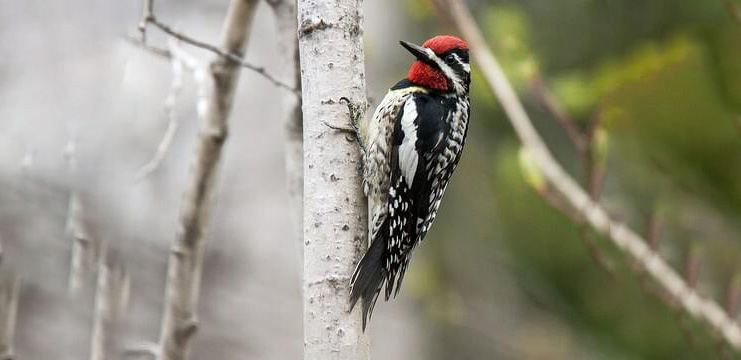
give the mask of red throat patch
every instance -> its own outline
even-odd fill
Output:
[[[436,90],[440,91],[444,91],[448,90],[448,79],[439,71],[428,64],[418,60],[413,63],[408,73],[407,77],[412,83]]]
[[[428,88],[440,91],[445,91],[449,90],[450,85],[445,75],[432,66],[421,61],[415,61],[412,65],[408,73],[407,78],[414,83]],[[449,35],[439,35],[425,41],[421,47],[429,48],[439,55],[454,49],[468,49],[467,43],[463,40],[457,37]]]

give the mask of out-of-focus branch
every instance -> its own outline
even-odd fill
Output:
[[[123,39],[134,46],[142,49],[152,54],[165,59],[171,59],[172,55],[168,49],[155,46],[147,43],[141,40],[131,36],[127,36]]]
[[[531,91],[542,105],[546,109],[555,117],[558,123],[566,132],[569,138],[576,149],[584,174],[584,181],[589,190],[589,195],[593,201],[597,201],[604,175],[604,168],[602,162],[596,162],[594,151],[594,126],[587,131],[582,130],[576,122],[563,108],[554,95],[546,85],[539,73],[536,72],[529,81]],[[588,224],[579,222],[579,235],[589,254],[599,267],[612,277],[616,277],[613,263],[598,248]],[[595,120],[592,124],[596,126],[599,121]],[[601,118],[596,115],[596,119]]]
[[[10,360],[14,358],[14,354],[13,345],[14,341],[20,292],[21,281],[19,277],[10,273],[9,276],[3,278],[0,284],[0,360]]]
[[[297,97],[284,97],[284,106],[286,114],[285,127],[286,138],[285,149],[285,163],[287,179],[287,186],[293,221],[295,242],[302,250],[303,230],[303,140],[302,107],[301,96]],[[283,70],[283,76],[290,87],[301,90],[300,66],[297,33],[297,12],[295,0],[271,0],[267,3],[272,7],[276,20],[276,27],[278,54]]]
[[[741,7],[732,0],[724,0],[724,1],[729,12],[735,22],[739,25],[741,25]]]
[[[467,40],[473,56],[487,83],[502,105],[518,136],[531,155],[534,162],[549,182],[596,231],[610,240],[631,260],[644,268],[646,273],[661,289],[677,301],[680,308],[690,316],[707,324],[730,345],[737,350],[741,350],[741,328],[736,320],[728,315],[725,310],[714,301],[701,295],[652,249],[643,238],[624,224],[611,218],[601,206],[593,200],[557,162],[533,126],[524,108],[496,59],[489,49],[466,5],[460,0],[437,0],[446,6],[457,29]]]
[[[547,110],[552,113],[558,122],[566,131],[573,145],[576,147],[580,154],[586,151],[587,141],[582,131],[574,120],[563,108],[556,98],[545,84],[539,73],[537,73],[529,80],[530,89],[536,97]]]
[[[193,336],[197,328],[197,308],[205,247],[205,238],[218,167],[221,157],[223,145],[226,140],[228,131],[228,118],[232,108],[233,99],[240,70],[240,64],[218,55],[210,64],[210,69],[213,86],[204,115],[191,172],[181,205],[178,230],[171,247],[168,265],[168,273],[164,305],[164,313],[159,342],[162,348],[161,360],[182,360],[187,358]],[[222,46],[228,53],[243,56],[258,0],[231,0],[222,35]]]
[[[68,288],[69,295],[77,295],[91,287],[94,281],[94,275],[96,271],[96,261],[98,257],[98,252],[99,244],[90,234],[84,220],[84,210],[82,202],[77,193],[74,190],[70,195],[66,228],[66,235],[72,242],[72,252]]]
[[[167,56],[167,52],[159,51],[160,49],[147,45],[147,25],[151,24],[167,34],[185,43],[211,52],[225,59],[227,59],[260,75],[278,87],[289,91],[298,96],[300,90],[285,83],[277,79],[269,73],[262,67],[254,65],[246,61],[241,54],[232,52],[225,48],[221,48],[201,40],[196,39],[171,27],[157,18],[153,11],[153,0],[145,0],[143,17],[138,26],[141,35],[140,42],[142,47],[163,56]]]
[[[161,349],[159,345],[154,343],[141,343],[126,347],[124,351],[123,356],[127,358],[134,357],[132,358],[137,358],[158,359],[161,353]]]
[[[112,353],[114,324],[118,315],[123,309],[127,301],[128,276],[122,266],[113,264],[109,261],[105,244],[102,244],[98,270],[93,321],[93,327],[91,339],[91,360],[104,360],[110,358]]]
[[[169,93],[164,103],[164,108],[168,123],[166,131],[158,145],[157,150],[151,159],[137,171],[135,180],[139,181],[147,177],[159,167],[171,144],[179,125],[176,106],[178,97],[180,93],[182,86],[183,69],[186,68],[193,73],[193,77],[197,87],[196,93],[197,101],[197,108],[200,111],[205,111],[205,106],[201,103],[205,101],[207,89],[205,70],[197,60],[179,48],[176,39],[169,42],[170,48],[167,52],[172,64],[172,81]]]
[[[732,121],[737,130],[741,133],[741,115],[733,115],[732,117]]]

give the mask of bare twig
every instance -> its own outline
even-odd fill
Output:
[[[592,200],[597,201],[598,196],[604,172],[604,168],[594,164],[593,151],[592,153],[593,132],[585,133],[574,120],[563,108],[545,84],[540,75],[536,73],[529,81],[531,91],[540,102],[542,106],[550,112],[565,131],[577,151]],[[617,277],[613,263],[598,248],[588,224],[581,221],[579,227],[579,236],[591,257],[599,267],[614,279]]]
[[[172,62],[172,81],[170,90],[164,104],[165,113],[168,120],[168,126],[161,140],[153,157],[143,166],[137,172],[135,179],[139,181],[150,175],[158,168],[167,152],[177,130],[179,126],[176,107],[178,97],[182,87],[182,75],[184,66],[194,73],[194,77],[197,87],[197,97],[199,101],[205,96],[206,88],[204,71],[201,65],[192,57],[178,48],[177,41],[173,40],[169,42],[170,48],[168,52]]]
[[[724,0],[724,4],[725,3],[728,10],[734,21],[739,25],[741,25],[741,8],[733,1],[735,0]]]
[[[289,91],[295,95],[299,95],[300,90],[287,84],[268,73],[264,67],[254,65],[248,62],[240,55],[200,40],[176,30],[156,17],[153,11],[153,0],[145,0],[144,12],[143,17],[138,26],[141,36],[141,46],[160,55],[166,56],[166,53],[158,51],[158,48],[147,45],[146,30],[148,24],[151,24],[167,34],[185,43],[211,52],[221,57],[234,62],[260,75],[269,81],[275,86]]]
[[[123,38],[129,43],[133,45],[149,52],[157,56],[167,59],[171,59],[172,55],[168,49],[162,48],[148,44],[148,43],[144,42],[140,39],[134,38],[136,37],[127,36]]]
[[[684,271],[684,278],[688,285],[689,286],[694,288],[696,284],[697,274],[699,269],[700,259],[700,253],[697,248],[693,248],[689,252],[685,260]],[[675,310],[674,313],[677,325],[685,337],[691,348],[696,348],[697,344],[687,319],[687,314],[683,312],[681,307],[674,305]],[[677,298],[674,302],[676,304],[682,300]]]
[[[624,224],[611,218],[601,206],[591,199],[590,195],[580,187],[574,179],[566,173],[554,158],[534,127],[501,67],[487,45],[467,7],[461,0],[438,0],[447,6],[457,28],[467,40],[473,56],[488,85],[498,98],[515,130],[536,164],[548,180],[596,231],[610,240],[632,261],[638,263],[663,291],[678,300],[679,307],[690,316],[707,324],[721,335],[726,342],[737,350],[741,350],[741,328],[736,320],[730,317],[718,303],[701,295],[652,249],[644,239]]]
[[[545,188],[544,190],[536,191],[537,194],[552,207],[566,216],[573,222],[577,224],[583,222],[581,218],[580,214],[570,207],[569,204],[564,201],[564,199],[557,194],[552,192],[549,188]]]
[[[231,110],[240,68],[238,63],[219,56],[212,61],[210,68],[212,81],[214,85],[203,113],[204,117],[190,176],[181,204],[178,230],[171,247],[168,265],[168,274],[164,306],[164,316],[160,333],[161,360],[182,360],[187,358],[192,338],[198,327],[197,315],[196,315],[205,247],[205,237],[218,168],[228,131],[228,118]],[[229,53],[242,55],[244,51],[257,4],[257,0],[231,0],[222,36],[222,46]]]
[[[741,115],[733,115],[732,117],[732,121],[737,130],[741,133]]]
[[[734,317],[737,311],[738,302],[741,297],[741,276],[737,275],[732,279],[731,283],[728,288],[726,298],[726,304],[725,308],[729,316]]]
[[[540,75],[537,72],[530,80],[529,84],[532,92],[541,103],[543,107],[553,114],[557,121],[566,131],[572,143],[580,154],[584,152],[587,146],[587,139],[578,125],[570,115],[566,112],[546,85]]]

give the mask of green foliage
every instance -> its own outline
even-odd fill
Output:
[[[567,113],[585,129],[596,115],[602,120],[594,131],[591,153],[597,165],[606,169],[604,191],[599,198],[609,212],[641,234],[646,232],[650,216],[662,217],[664,225],[658,240],[659,252],[681,273],[687,256],[699,258],[698,281],[703,292],[722,302],[729,284],[739,286],[741,257],[741,131],[733,125],[732,117],[741,115],[741,27],[731,23],[721,1],[691,0],[677,2],[661,0],[598,1],[594,0],[497,0],[475,2],[474,13],[488,42],[524,101],[540,132],[561,163],[581,180],[580,160],[562,128],[535,103],[527,85],[534,74],[543,78]],[[507,260],[507,267],[514,272],[523,302],[554,317],[582,348],[605,358],[656,359],[717,359],[715,340],[702,325],[678,314],[651,295],[646,283],[605,239],[595,238],[599,252],[616,262],[617,282],[598,267],[580,237],[580,227],[545,203],[538,193],[547,190],[547,184],[504,120],[503,114],[473,63],[472,126],[469,143],[429,241],[427,260],[420,273],[420,287],[441,295],[434,318],[445,320],[446,335],[461,330],[467,322],[482,321],[458,300],[473,297],[495,305],[499,298],[476,288],[491,285],[486,272],[488,262]],[[480,341],[443,344],[454,347],[465,343],[468,358],[498,358]],[[474,243],[474,233],[482,243],[463,260],[451,260],[451,247],[458,251]],[[573,353],[548,359],[597,358]],[[487,227],[474,218],[487,215],[496,226]],[[685,329],[695,339],[693,348],[686,341]],[[553,338],[570,338],[561,332]],[[458,355],[460,346],[450,352]]]

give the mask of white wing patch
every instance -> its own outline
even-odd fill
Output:
[[[417,168],[418,162],[418,155],[416,150],[417,134],[417,126],[414,122],[418,116],[416,108],[416,104],[412,96],[405,103],[401,120],[401,129],[404,135],[401,145],[399,147],[399,165],[403,176],[407,185],[411,188]]]

